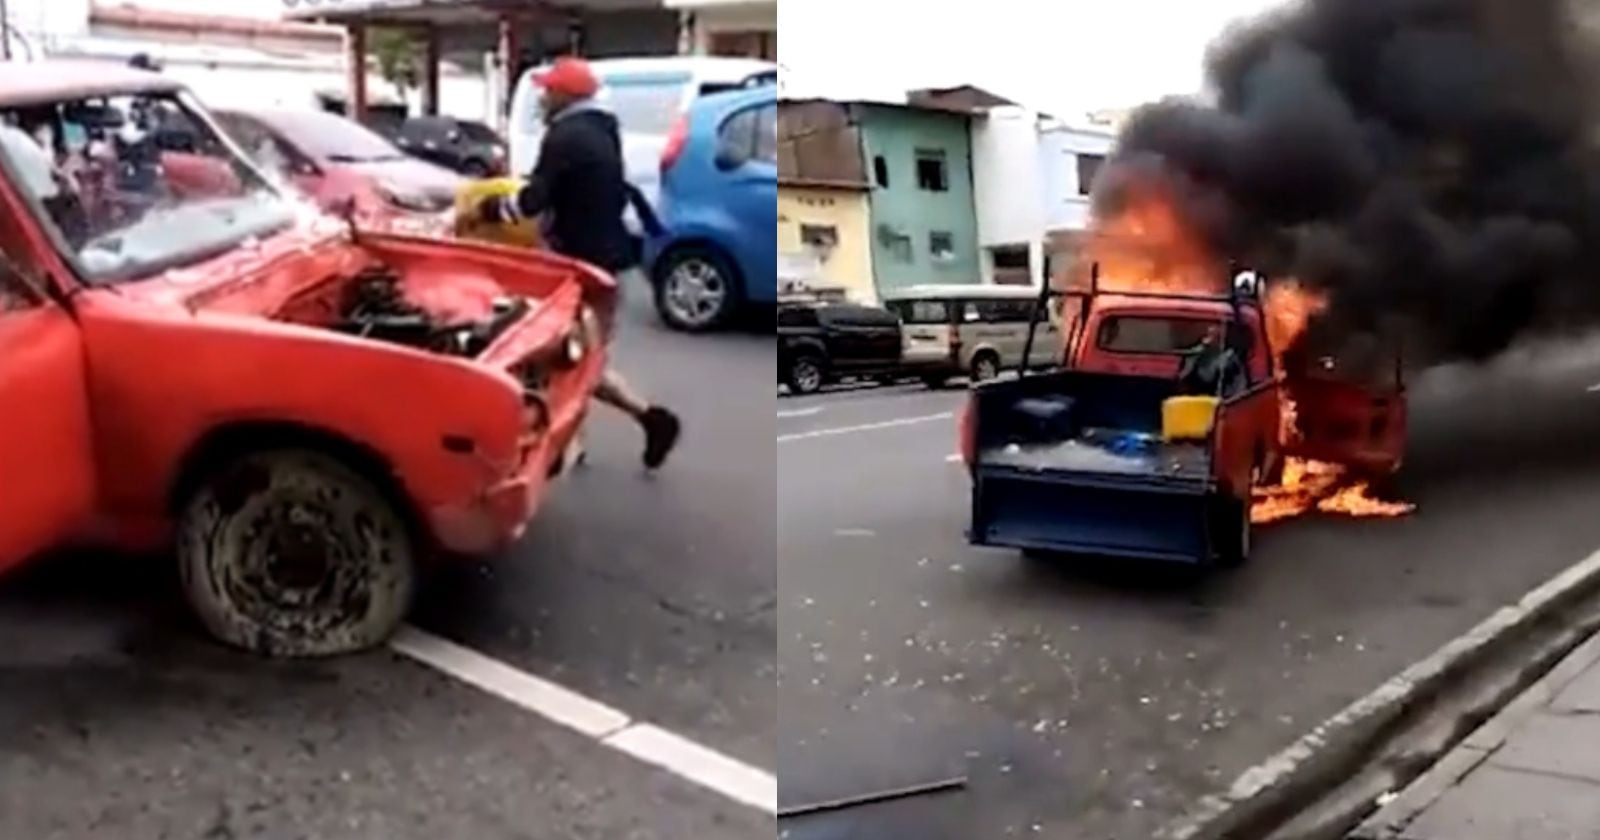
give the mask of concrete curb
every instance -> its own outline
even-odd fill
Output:
[[[1557,697],[1564,688],[1600,658],[1600,635],[1592,636],[1547,674],[1525,690],[1488,722],[1476,730],[1441,760],[1374,813],[1348,836],[1353,840],[1391,840],[1400,836],[1409,825],[1446,792],[1497,750],[1520,724]]]
[[[1599,550],[1559,574],[1394,677],[1298,739],[1286,749],[1241,774],[1225,793],[1206,796],[1184,817],[1166,826],[1157,835],[1158,840],[1239,840],[1268,834],[1300,810],[1354,776],[1405,716],[1438,701],[1441,694],[1514,641],[1527,636],[1544,621],[1583,596],[1600,589],[1600,554]]]

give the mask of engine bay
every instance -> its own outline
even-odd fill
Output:
[[[487,318],[464,322],[443,320],[406,299],[397,274],[386,266],[367,269],[346,285],[337,320],[330,327],[345,334],[427,350],[444,355],[471,357],[479,356],[501,335],[531,310],[531,304],[524,298],[504,297],[495,299]]]

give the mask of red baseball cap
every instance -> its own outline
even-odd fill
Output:
[[[546,90],[575,97],[590,97],[598,92],[600,85],[588,62],[580,58],[570,57],[557,58],[548,70],[533,75],[533,81]]]

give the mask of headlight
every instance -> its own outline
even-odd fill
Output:
[[[582,361],[588,349],[581,327],[569,333],[564,341],[563,355],[566,362],[571,366],[575,366]]]
[[[580,319],[580,327],[588,343],[604,343],[604,328],[598,315],[592,307],[586,304],[582,308]]]

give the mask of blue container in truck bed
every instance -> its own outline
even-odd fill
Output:
[[[1224,477],[1240,474],[1229,461],[1238,459],[1237,447],[1218,447],[1231,409],[1253,398],[1249,392],[1222,404],[1205,440],[1169,441],[1162,438],[1162,404],[1178,392],[1172,379],[1062,370],[975,386],[969,414],[973,484],[970,541],[978,545],[1226,565],[1242,562],[1249,549],[1249,488]]]

